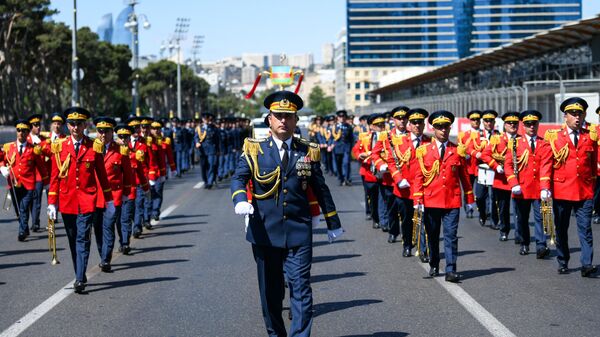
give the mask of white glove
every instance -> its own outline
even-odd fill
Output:
[[[551,198],[551,192],[549,190],[545,189],[543,189],[540,195],[542,200],[546,201]]]
[[[114,203],[113,201],[109,201],[105,203],[105,209],[104,216],[112,219],[115,214],[115,208]]]
[[[512,194],[517,195],[521,195],[522,193],[522,191],[520,185],[513,186],[511,190]]]
[[[149,180],[149,182],[150,186],[154,186],[156,184],[156,180]]]
[[[8,167],[4,166],[2,166],[1,168],[0,166],[0,171],[3,177],[8,178],[10,174],[10,171]]]
[[[254,213],[254,210],[253,205],[247,202],[243,201],[237,203],[234,210],[237,215],[249,215]]]
[[[401,189],[409,188],[410,186],[409,182],[405,179],[402,180],[402,181],[398,183],[398,187]]]
[[[128,201],[129,199],[127,195],[123,194],[121,199],[122,201],[122,203],[124,203]]]
[[[56,214],[56,209],[55,205],[51,204],[47,206],[47,212],[48,218],[52,220],[56,220],[57,212]]]
[[[317,228],[320,223],[320,216],[313,216],[312,219],[312,228]]]
[[[496,169],[496,172],[500,174],[503,174],[504,172],[504,170],[502,166],[500,165],[498,165]]]
[[[33,144],[37,144],[41,143],[41,138],[40,140],[39,136],[35,135],[31,135],[31,137]]]
[[[477,152],[476,157],[478,159],[480,159],[481,155],[481,153],[479,152]]]
[[[475,209],[475,205],[477,204],[473,203],[469,203],[471,204],[467,204],[467,211],[469,212],[474,210]]]
[[[418,211],[423,212],[424,210],[424,205],[420,203],[418,204],[414,204],[413,208],[414,208],[415,211]]]
[[[381,164],[379,171],[383,173],[388,171],[388,166],[387,164],[383,164],[382,166]]]
[[[345,231],[341,226],[340,228],[333,230],[329,230],[327,231],[329,244],[330,243],[332,243],[342,235]]]
[[[173,171],[172,170],[168,170],[168,179],[172,179],[173,175]]]

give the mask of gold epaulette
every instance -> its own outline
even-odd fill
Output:
[[[490,145],[498,145],[500,142],[500,135],[495,134],[490,137]]]
[[[13,142],[9,142],[11,143],[5,143],[3,146],[3,151],[4,153],[8,153],[8,152],[10,149],[11,144],[15,143]]]
[[[598,138],[597,125],[593,124],[591,125],[590,126],[589,131],[590,135],[590,139],[595,142],[599,141],[598,140]]]
[[[170,137],[166,137],[164,140],[164,143],[168,145],[171,145],[171,141],[172,142]]]
[[[145,158],[145,153],[141,150],[137,150],[135,153],[135,157],[137,161],[142,162],[144,162]]]
[[[35,155],[40,155],[42,154],[42,150],[40,145],[36,144],[37,145],[34,145],[33,151]]]
[[[480,133],[476,132],[471,131],[470,134],[470,139],[474,139],[472,140],[479,138],[479,134]]]
[[[258,139],[246,138],[244,141],[243,150],[244,154],[248,155],[249,156],[257,156],[259,152],[263,155],[263,152],[260,146],[260,143],[264,142],[268,139]]]
[[[48,131],[43,131],[39,133],[41,134],[40,135],[45,138],[50,138],[51,133]]]
[[[305,145],[308,146],[308,155],[310,158],[312,162],[320,162],[321,156],[320,150],[318,145],[305,139],[301,138],[297,138],[300,143]]]
[[[147,146],[151,146],[153,142],[153,138],[149,136],[147,137],[146,138],[146,144]]]
[[[93,150],[97,153],[103,153],[104,147],[104,141],[103,143],[100,139],[96,138],[93,143]]]
[[[363,132],[359,133],[359,139],[361,139],[361,140],[365,138],[368,138],[369,137],[369,133],[367,132]]]
[[[387,131],[383,131],[378,134],[378,141],[384,141],[387,137],[388,133]]]
[[[429,144],[423,144],[425,145],[421,145],[416,149],[415,154],[417,158],[423,158],[427,151],[427,145]]]
[[[156,142],[158,146],[162,146],[163,140],[161,138],[157,138],[156,141]]]
[[[457,154],[461,157],[466,157],[466,146],[464,144],[460,143],[457,146]]]
[[[54,154],[59,153],[62,149],[62,143],[67,140],[66,136],[65,138],[60,138],[51,143],[51,152]]]
[[[544,140],[548,142],[553,142],[557,139],[558,133],[561,130],[555,129],[547,129],[544,135]]]
[[[392,141],[392,144],[395,146],[404,144],[403,143],[403,139],[408,136],[407,134],[397,135],[396,136],[393,132],[392,134],[393,136],[391,137]]]
[[[120,148],[120,154],[126,156],[130,155],[129,154],[129,147],[126,145],[121,145]]]

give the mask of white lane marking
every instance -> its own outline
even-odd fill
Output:
[[[200,189],[204,187],[204,181],[203,183],[202,181],[198,183],[192,188],[196,189]]]
[[[75,280],[73,280],[67,284],[50,297],[17,321],[0,334],[0,337],[15,337],[19,335],[66,298],[74,292],[72,286]],[[88,281],[97,275],[101,270],[96,266],[86,273]],[[161,218],[166,217],[179,206],[175,204],[170,206],[161,213]],[[117,259],[119,255],[116,255],[113,259],[113,261]]]
[[[515,337],[517,336],[513,333],[489,312],[482,306],[463,289],[457,284],[447,282],[441,277],[436,277],[435,280],[481,324],[495,337]],[[428,264],[418,263],[427,271],[429,271]]]
[[[73,280],[64,286],[50,297],[17,321],[0,334],[0,337],[14,337],[19,335],[66,298],[73,293],[73,285],[76,280]],[[97,275],[101,270],[96,266],[86,273],[88,280]]]

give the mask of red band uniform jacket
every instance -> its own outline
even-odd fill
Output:
[[[377,140],[377,136],[375,132],[365,132],[359,134],[359,138],[353,147],[352,152],[354,156],[359,162],[361,166],[360,167],[359,174],[363,177],[366,182],[377,182],[377,178],[370,169],[374,164],[371,156],[371,152],[373,143]],[[367,158],[363,160],[359,159],[359,155],[364,153],[367,155]]]
[[[506,170],[504,163],[506,154],[508,151],[509,134],[508,133],[492,135],[488,143],[482,153],[480,158],[482,162],[488,165],[491,169],[495,171],[494,178],[493,187],[504,190],[511,190],[511,187],[508,183],[505,173],[499,173],[496,171],[499,165],[505,170]]]
[[[29,142],[24,142],[25,146],[22,154],[19,154],[19,149],[16,141],[4,145],[3,149],[5,158],[4,157],[3,165],[11,167],[11,177],[9,180],[9,185],[12,186],[12,181],[15,180],[17,184],[17,187],[23,187],[27,190],[34,190],[35,188],[36,176],[39,176],[44,185],[49,184],[49,175],[46,169],[43,159],[40,145],[33,145]]]
[[[394,186],[394,195],[404,199],[413,199],[414,191],[414,183],[416,172],[419,168],[419,165],[416,156],[416,150],[414,142],[411,137],[411,134],[397,136],[393,134],[391,145],[389,141],[386,144],[386,152],[390,153],[387,159],[387,163],[390,171],[391,176],[395,183]],[[431,137],[422,134],[420,144],[423,145],[431,143]],[[405,178],[409,183],[411,187],[401,189],[397,186]]]
[[[132,185],[132,174],[129,155],[129,150],[127,146],[121,146],[113,141],[108,147],[104,155],[104,164],[107,177],[111,190],[113,202],[115,206],[122,206],[122,196],[124,195],[129,196]],[[97,207],[104,209],[105,201],[103,194],[99,194],[97,200]]]
[[[509,148],[506,154],[505,173],[508,183],[511,188],[520,185],[522,193],[519,195],[513,195],[512,197],[518,199],[528,199],[535,200],[540,198],[540,177],[541,163],[544,158],[551,155],[550,149],[548,144],[542,137],[537,136],[535,140],[535,150],[533,153],[529,142],[526,136],[521,136],[517,138],[516,149],[513,150],[512,142],[509,142]],[[515,161],[514,153],[516,153],[517,160],[517,174],[515,174],[514,165]]]

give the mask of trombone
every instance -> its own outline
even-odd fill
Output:
[[[55,224],[54,220],[48,218],[48,241],[49,249],[52,254],[52,255],[51,265],[56,265],[60,263],[57,257],[56,241]]]
[[[552,199],[550,198],[547,200],[541,200],[541,212],[544,235],[550,236],[550,245],[555,245],[556,239],[555,241],[556,235],[553,216],[553,206]]]

